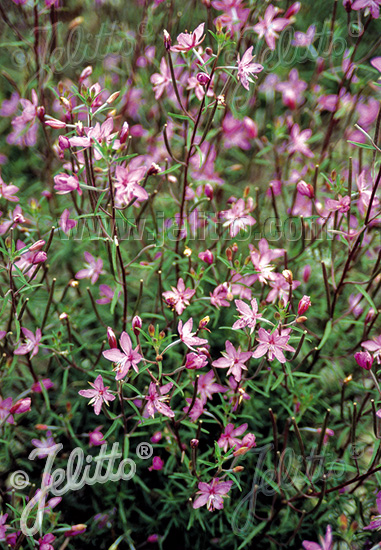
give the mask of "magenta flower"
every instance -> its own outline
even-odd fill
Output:
[[[104,440],[104,436],[101,432],[100,430],[103,426],[99,426],[89,433],[89,443],[90,447],[103,445],[103,444],[107,442]]]
[[[299,79],[299,75],[297,69],[292,69],[289,74],[288,80],[284,82],[281,82],[276,85],[276,89],[282,93],[282,100],[285,106],[291,109],[294,109],[303,102],[303,93],[308,87],[307,83]]]
[[[214,261],[214,257],[213,253],[209,250],[208,249],[204,251],[199,253],[198,256],[200,259],[209,265],[212,265]]]
[[[298,152],[309,158],[313,158],[314,156],[313,152],[309,148],[306,143],[310,138],[312,134],[312,129],[306,129],[300,132],[300,128],[298,124],[294,124],[291,129],[290,136],[290,143],[287,148],[290,155],[295,154],[293,153]]]
[[[245,363],[252,356],[252,352],[242,352],[239,345],[237,351],[228,339],[225,344],[226,348],[226,352],[222,352],[223,357],[217,360],[212,363],[213,366],[219,368],[228,368],[227,376],[231,373],[238,383],[242,379],[242,370],[247,370]]]
[[[332,550],[332,543],[333,545],[332,536],[332,529],[330,525],[328,525],[327,528],[325,537],[319,536],[320,540],[320,544],[314,542],[308,541],[303,541],[303,543],[302,544],[305,550]]]
[[[86,268],[78,271],[75,276],[78,279],[90,278],[91,283],[94,284],[98,279],[100,275],[104,273],[103,268],[103,262],[101,258],[95,259],[89,252],[85,252],[84,256],[87,263],[85,264]]]
[[[192,33],[182,33],[177,36],[177,40],[178,44],[171,47],[171,51],[180,52],[186,52],[196,47],[202,43],[205,37],[202,36],[204,32],[204,28],[205,24],[201,23]]]
[[[25,355],[32,351],[30,357],[32,358],[38,353],[40,342],[42,336],[41,329],[37,329],[36,334],[25,328],[21,328],[22,331],[25,338],[25,343],[20,345],[14,352],[15,355]]]
[[[376,359],[378,364],[381,364],[381,335],[379,336],[372,339],[374,340],[369,340],[361,343],[361,346],[365,348],[365,349],[373,354],[374,359]]]
[[[371,354],[367,351],[361,351],[363,352],[359,352],[355,353],[354,357],[358,365],[363,368],[367,370],[371,370],[373,362],[373,358]]]
[[[10,408],[10,412],[13,414],[20,414],[31,411],[31,398],[27,397],[19,400]]]
[[[46,436],[47,434],[47,438],[41,438],[41,440],[36,439],[32,439],[31,441],[32,443],[36,448],[40,449],[39,453],[37,455],[38,458],[44,458],[48,456],[54,452],[55,441],[53,439],[51,431],[47,431]]]
[[[258,329],[258,335],[257,340],[259,345],[252,355],[255,358],[259,358],[263,356],[267,353],[269,361],[273,361],[275,358],[283,364],[287,361],[282,351],[295,351],[295,349],[287,343],[290,337],[289,335],[281,335],[277,329],[272,333],[262,328]]]
[[[252,53],[253,49],[253,46],[250,46],[243,55],[241,60],[239,53],[237,58],[238,68],[238,80],[240,80],[243,87],[247,90],[249,90],[249,83],[253,83],[253,79],[259,78],[254,74],[261,72],[263,69],[263,65],[256,63],[251,63],[254,57]]]
[[[0,516],[0,541],[3,540],[5,540],[5,535],[6,531],[9,527],[10,526],[6,524],[6,519],[7,521],[8,514],[3,514],[1,515]]]
[[[156,412],[160,413],[170,418],[174,418],[175,414],[168,405],[162,402],[167,401],[170,397],[166,395],[171,389],[174,383],[169,383],[159,387],[153,382],[151,382],[149,388],[148,394],[145,398],[148,402],[146,406],[146,410],[148,414],[154,418],[155,411]]]
[[[131,367],[138,373],[139,372],[138,365],[142,360],[143,358],[138,352],[139,346],[133,349],[131,340],[129,336],[126,332],[122,332],[120,339],[120,345],[123,351],[123,352],[116,348],[103,351],[103,356],[108,360],[116,364],[114,370],[117,372],[115,380],[122,380],[128,373]]]
[[[196,333],[192,331],[193,323],[193,319],[191,318],[183,325],[182,319],[178,322],[178,332],[181,340],[187,347],[193,351],[197,351],[191,346],[199,346],[207,344],[208,340],[194,336]]]
[[[110,392],[108,390],[108,386],[104,386],[102,375],[98,375],[94,383],[89,382],[90,386],[94,389],[81,390],[77,393],[82,396],[90,399],[89,404],[93,405],[95,414],[99,415],[101,411],[102,405],[104,402],[108,407],[109,403],[107,402],[115,400],[115,396]]]
[[[115,170],[115,202],[117,206],[123,206],[135,199],[134,205],[139,205],[139,201],[143,201],[149,198],[147,191],[138,184],[143,179],[146,172],[146,167],[138,165],[142,162],[142,157],[135,157],[129,164],[127,167],[121,166],[117,166]]]
[[[259,22],[253,28],[254,32],[256,32],[259,36],[259,38],[265,37],[266,42],[270,49],[273,50],[275,49],[275,40],[280,37],[277,33],[285,29],[291,23],[291,19],[284,18],[280,18],[274,19],[281,10],[277,8],[270,4],[267,8],[263,18],[259,16]]]
[[[63,173],[59,173],[54,178],[54,189],[56,190],[57,194],[61,195],[69,193],[73,191],[77,191],[79,195],[82,195],[82,190],[79,184],[79,181],[76,175],[70,175]]]
[[[292,45],[302,47],[308,47],[313,43],[316,30],[316,29],[315,25],[311,25],[307,30],[307,32],[305,33],[298,31],[295,32],[294,38],[291,43]]]
[[[250,226],[255,225],[256,221],[250,214],[249,216],[249,210],[246,208],[244,199],[240,199],[233,204],[230,210],[221,211],[220,216],[227,220],[223,225],[225,227],[229,227],[231,237],[235,237],[241,230],[245,230],[246,226]]]
[[[370,64],[375,68],[381,73],[381,57],[377,57],[370,60]]]
[[[207,401],[207,399],[213,399],[213,393],[223,393],[227,391],[227,388],[215,382],[214,374],[212,369],[209,372],[204,375],[200,375],[198,381],[197,392],[200,396],[201,401],[204,405]]]
[[[55,386],[54,385],[53,382],[48,378],[44,378],[46,379],[41,379],[41,380],[32,384],[31,389],[33,392],[38,393],[42,393],[42,386],[47,390]]]
[[[100,284],[99,286],[99,290],[100,298],[96,300],[96,303],[102,305],[110,303],[113,299],[115,292],[115,291],[111,289],[108,285],[104,284]],[[118,297],[119,297],[121,293],[120,291]]]
[[[193,406],[189,413],[189,415],[190,419],[194,422],[196,422],[201,415],[205,412],[204,406],[205,404],[202,399],[196,398]],[[184,407],[183,410],[184,412],[188,413],[192,399],[193,398],[186,398],[186,402],[188,403],[188,406]]]
[[[304,180],[300,180],[297,185],[297,190],[301,195],[306,196],[311,199],[314,198],[314,189],[312,185],[311,184],[307,184]]]
[[[164,466],[164,461],[158,456],[154,456],[152,461],[152,465],[147,469],[150,471],[154,471],[152,470],[158,471],[162,470]]]
[[[56,538],[52,533],[48,533],[41,538],[39,540],[39,550],[54,550],[54,548],[52,544],[51,544]]]
[[[20,99],[20,102],[23,108],[22,114],[16,117],[12,120],[13,132],[7,136],[7,143],[18,145],[21,147],[30,147],[35,145],[37,140],[37,131],[38,127],[37,120],[37,116],[38,98],[35,90],[32,90],[31,95],[32,101],[25,99]]]
[[[258,312],[258,307],[257,300],[254,298],[251,302],[251,307],[247,304],[241,300],[235,300],[235,304],[237,309],[240,314],[240,318],[233,324],[232,328],[236,330],[246,327],[250,327],[250,334],[252,334],[255,328],[257,319],[261,319],[261,315]]]
[[[185,288],[184,280],[180,277],[177,284],[177,287],[170,287],[173,289],[170,291],[163,292],[163,296],[166,300],[167,304],[175,308],[176,312],[180,315],[182,314],[186,307],[190,305],[190,300],[196,292],[194,289],[189,288]]]
[[[241,441],[237,436],[241,436],[246,430],[249,424],[245,423],[235,429],[232,423],[228,423],[224,431],[221,435],[217,443],[219,447],[223,449],[226,454],[228,448],[240,445]]]
[[[72,229],[76,226],[78,222],[75,220],[70,219],[70,210],[66,209],[65,209],[62,214],[59,221],[59,225],[62,230],[65,234],[69,234],[71,229]]]
[[[363,528],[365,530],[380,530],[381,528],[381,491],[377,493],[376,502],[378,512],[379,516],[374,516],[371,521],[370,524]]]
[[[0,421],[7,419],[6,422],[10,424],[14,424],[14,419],[11,413],[10,412],[12,405],[12,398],[10,397],[3,399],[0,395]]]
[[[339,200],[327,199],[325,203],[326,208],[330,211],[337,211],[341,213],[345,213],[349,210],[351,201],[351,198],[348,196],[341,197],[339,194]]]
[[[213,293],[210,293],[211,304],[217,308],[222,307],[229,307],[230,303],[228,299],[232,300],[233,298],[231,291],[229,293],[228,283],[224,283],[219,285],[214,289]]]
[[[209,511],[213,511],[216,509],[223,509],[223,498],[226,498],[227,494],[230,490],[233,483],[232,481],[220,481],[219,478],[213,478],[209,484],[201,481],[198,485],[199,491],[196,493],[201,495],[196,498],[193,504],[193,508],[196,509],[206,505]]]

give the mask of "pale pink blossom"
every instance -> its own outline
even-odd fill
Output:
[[[89,382],[90,386],[94,389],[85,390],[81,390],[77,393],[82,396],[90,399],[89,404],[93,405],[95,414],[98,415],[100,414],[102,407],[103,402],[108,406],[110,401],[115,400],[115,395],[108,391],[109,386],[104,386],[102,375],[98,375],[98,376],[93,383]]]
[[[178,326],[178,332],[181,340],[187,347],[193,351],[196,351],[193,346],[201,346],[207,344],[208,340],[195,336],[196,332],[192,332],[193,324],[193,320],[191,317],[184,325],[182,320],[179,321]]]
[[[138,352],[139,346],[133,349],[131,340],[129,336],[126,332],[122,332],[120,339],[120,346],[123,351],[115,348],[103,351],[103,355],[107,360],[112,361],[116,365],[114,369],[117,373],[116,376],[116,380],[121,380],[128,374],[131,367],[138,373],[139,372],[138,365],[142,360],[143,358]]]
[[[209,511],[219,510],[223,508],[223,499],[226,498],[227,494],[230,490],[233,483],[233,481],[220,481],[219,478],[213,478],[209,484],[204,482],[200,482],[198,486],[199,492],[198,490],[197,494],[201,495],[197,497],[193,503],[193,508],[196,509],[206,505]]]
[[[259,358],[267,354],[269,361],[273,361],[275,357],[280,363],[285,363],[286,359],[283,352],[286,351],[295,351],[295,349],[287,343],[290,337],[289,335],[281,335],[278,329],[273,332],[260,328],[258,331],[258,335],[257,340],[259,345],[252,355],[255,358]]]
[[[85,268],[78,271],[75,276],[78,280],[79,279],[89,278],[93,285],[98,279],[100,275],[104,273],[103,268],[103,262],[101,258],[95,259],[89,252],[85,252],[84,255],[86,261]]]
[[[35,356],[38,352],[41,338],[42,336],[41,329],[37,329],[35,334],[27,328],[21,328],[22,332],[25,338],[25,342],[18,347],[14,352],[15,355],[25,355],[31,352],[30,358]]]
[[[186,307],[190,305],[190,300],[196,292],[194,289],[189,288],[185,288],[185,284],[182,278],[179,278],[177,285],[177,287],[170,287],[173,289],[170,291],[163,292],[163,296],[165,300],[170,306],[174,307],[179,316],[182,314]]]
[[[205,24],[201,23],[192,33],[182,33],[177,36],[177,40],[178,44],[171,47],[171,50],[177,52],[185,52],[190,50],[196,47],[202,43],[205,37],[203,37],[204,30]]]
[[[260,15],[259,22],[253,28],[254,32],[256,32],[259,36],[259,38],[265,37],[266,42],[270,49],[273,50],[275,49],[275,40],[279,37],[278,32],[284,30],[287,26],[291,24],[291,19],[285,18],[279,18],[275,19],[276,17],[282,10],[270,4],[266,9],[263,19]]]
[[[154,382],[150,382],[148,394],[144,397],[148,402],[146,406],[146,410],[148,414],[154,418],[155,411],[170,418],[174,418],[175,414],[168,405],[163,402],[169,400],[168,392],[172,389],[173,383],[168,383],[158,388]]]
[[[248,425],[246,422],[237,428],[234,428],[234,424],[228,423],[226,426],[224,431],[221,435],[217,442],[219,447],[226,453],[229,448],[240,445],[241,441],[237,436],[241,436],[247,429]]]
[[[222,356],[223,356],[212,363],[213,366],[219,368],[228,368],[227,376],[231,373],[238,383],[242,379],[242,370],[247,370],[245,363],[252,356],[252,352],[242,352],[239,345],[237,351],[229,340],[225,341],[226,352],[221,352]]]
[[[263,67],[261,64],[252,62],[255,56],[252,55],[253,47],[254,46],[250,46],[243,55],[241,60],[239,53],[237,58],[238,68],[238,72],[237,77],[241,82],[241,83],[246,90],[249,90],[249,83],[253,83],[253,79],[259,78],[255,74],[262,71]]]
[[[241,300],[235,300],[235,304],[237,309],[240,314],[240,318],[233,324],[232,328],[236,330],[246,327],[250,328],[250,334],[252,334],[255,328],[257,319],[261,319],[261,315],[258,312],[258,304],[255,298],[251,302],[251,307],[247,304]]]

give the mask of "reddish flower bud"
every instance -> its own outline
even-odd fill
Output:
[[[256,123],[250,118],[246,116],[245,116],[243,120],[244,126],[247,132],[250,139],[255,139],[258,135],[258,129]]]
[[[292,4],[285,13],[283,17],[287,19],[291,18],[292,16],[297,14],[299,11],[301,7],[301,3],[300,2],[296,2]]]
[[[119,133],[119,140],[121,144],[124,144],[126,141],[129,134],[129,124],[126,122],[124,122],[122,127]]]
[[[300,301],[298,305],[298,315],[302,315],[308,310],[311,305],[311,301],[309,296],[305,295],[304,295],[302,299]]]
[[[372,309],[374,308],[370,308],[367,313],[365,318],[364,323],[366,324],[370,323],[373,319],[375,315],[375,311]]]
[[[359,352],[355,353],[354,357],[358,365],[363,368],[367,370],[370,370],[372,366],[373,362],[373,358],[371,354],[367,351],[361,351],[363,352]]]
[[[302,273],[303,282],[307,283],[311,274],[311,267],[308,263],[303,269],[303,275]]]
[[[112,328],[108,326],[107,331],[107,337],[109,346],[113,349],[118,347],[117,342],[117,340],[114,332]]]
[[[46,112],[44,106],[38,106],[36,111],[38,119],[42,122],[44,122],[45,112]]]
[[[31,410],[31,398],[27,397],[29,398],[24,398],[18,401],[11,407],[10,412],[12,414],[21,414],[25,412],[27,412]]]
[[[64,150],[70,147],[70,143],[68,138],[64,136],[59,136],[58,140],[59,146],[62,150]]]
[[[201,252],[199,253],[198,257],[203,261],[209,265],[213,264],[214,260],[214,258],[213,253],[209,250],[205,250],[207,251]]]
[[[225,252],[226,252],[226,256],[228,260],[228,261],[232,261],[233,257],[233,254],[231,248],[228,247]]]
[[[200,320],[199,324],[199,328],[200,330],[206,327],[210,320],[210,318],[211,317],[207,316]]]
[[[314,190],[312,186],[312,185],[306,183],[305,181],[301,180],[297,185],[297,191],[302,195],[306,196],[311,199],[314,198]]]
[[[47,259],[47,254],[43,251],[38,251],[34,256],[31,263],[34,265],[45,262]]]
[[[199,440],[195,438],[191,440],[190,443],[191,448],[192,448],[196,449],[199,445]]]
[[[151,323],[148,328],[148,332],[151,337],[153,337],[155,334],[155,328]]]
[[[213,199],[214,193],[213,187],[208,183],[206,183],[204,188],[204,192],[206,196],[207,197],[211,200]]]
[[[38,240],[30,246],[29,250],[32,251],[38,251],[45,245],[45,241],[43,240]]]
[[[138,336],[142,327],[142,320],[139,316],[135,316],[132,320],[132,328],[135,335]]]
[[[209,83],[210,79],[210,77],[207,73],[201,72],[199,72],[196,77],[200,85],[205,86]]]
[[[79,82],[81,83],[92,74],[93,70],[91,66],[87,66],[82,72],[79,78]]]
[[[66,127],[66,123],[54,118],[50,118],[47,120],[45,120],[45,125],[49,126],[55,129],[61,129]]]

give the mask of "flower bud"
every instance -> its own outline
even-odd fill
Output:
[[[314,198],[314,190],[312,184],[308,184],[304,181],[302,180],[298,182],[297,186],[297,190],[301,195],[306,196],[311,199]]]
[[[27,397],[29,398],[24,398],[16,402],[10,409],[10,413],[13,414],[21,414],[25,412],[27,412],[31,410],[31,398]]]
[[[305,295],[300,301],[298,305],[298,314],[299,316],[304,314],[309,308],[311,306],[311,302],[310,297]]]
[[[210,82],[210,77],[207,73],[201,72],[199,72],[196,77],[200,85],[205,86]]]
[[[66,127],[66,123],[54,118],[50,118],[47,120],[45,120],[45,125],[49,126],[55,129],[61,129]]]
[[[200,320],[199,325],[199,330],[200,330],[206,327],[210,320],[210,318],[211,317],[207,316]]]
[[[282,271],[282,274],[288,284],[291,285],[293,282],[293,275],[291,271],[287,269],[286,269]]]
[[[214,258],[213,253],[209,250],[207,249],[206,251],[202,252],[199,253],[198,257],[203,261],[209,265],[213,264],[214,260]]]
[[[191,448],[196,449],[199,445],[199,440],[195,438],[191,440],[190,443]]]
[[[244,469],[244,467],[242,466],[235,466],[232,470],[233,473],[237,473],[243,471]]]
[[[211,56],[213,55],[213,51],[212,48],[208,47],[206,47],[205,50],[206,55]]]
[[[110,95],[108,99],[106,101],[107,104],[111,104],[112,103],[119,97],[120,93],[120,91],[117,91]]]
[[[307,283],[310,277],[311,273],[311,267],[308,263],[303,269],[302,278],[303,278],[303,282]]]
[[[45,112],[46,112],[44,106],[38,106],[36,111],[38,119],[42,122],[44,122]]]
[[[87,66],[82,72],[79,78],[79,82],[81,83],[92,74],[93,70],[91,66]]]
[[[112,328],[111,327],[107,327],[107,337],[109,346],[113,349],[118,347],[117,342],[117,340],[114,332]]]
[[[34,265],[45,262],[47,259],[47,254],[43,251],[38,251],[34,256],[31,263]]]
[[[213,187],[208,183],[206,183],[204,188],[204,192],[206,196],[207,197],[211,200],[213,199],[214,193]]]
[[[374,308],[370,308],[367,313],[365,318],[364,323],[366,324],[370,323],[373,319],[375,315],[375,311],[372,309]]]
[[[302,316],[298,317],[295,319],[296,323],[304,323],[307,319],[307,317],[305,316]]]
[[[59,136],[58,140],[59,146],[62,150],[68,149],[70,147],[70,143],[68,138],[64,136]]]
[[[243,120],[244,126],[248,135],[249,139],[253,139],[257,138],[258,134],[258,128],[255,122],[250,118],[246,116],[245,116]]]
[[[38,240],[30,246],[29,251],[38,251],[45,245],[45,241],[43,240]]]
[[[164,45],[166,50],[169,51],[171,47],[171,39],[170,35],[167,30],[164,29],[163,33],[164,35]]]
[[[155,326],[154,328],[153,324],[150,324],[148,328],[148,332],[151,338],[155,335]]]
[[[138,316],[134,316],[134,317],[132,320],[132,328],[135,335],[138,336],[142,327],[142,319]]]
[[[232,261],[233,257],[233,254],[231,248],[228,247],[225,252],[226,254],[226,258],[227,256],[228,261]]]
[[[151,176],[153,175],[157,175],[161,170],[159,165],[153,162],[148,170],[147,175]]]
[[[370,370],[372,366],[373,362],[373,358],[371,354],[367,351],[361,351],[363,352],[359,352],[355,353],[354,357],[358,365],[363,368],[367,370]]]

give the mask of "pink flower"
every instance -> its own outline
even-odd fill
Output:
[[[314,156],[313,152],[309,149],[306,143],[310,138],[312,134],[312,129],[306,129],[300,132],[300,128],[298,124],[294,124],[291,129],[290,136],[290,143],[287,148],[290,155],[295,154],[293,153],[298,152],[309,158],[313,158]]]
[[[69,209],[65,209],[62,214],[59,221],[59,225],[65,234],[69,234],[71,229],[72,229],[76,226],[78,222],[75,220],[70,219],[70,211]]]
[[[13,414],[20,414],[31,411],[31,398],[27,397],[29,398],[24,398],[19,400],[11,407],[10,412]]]
[[[38,353],[40,342],[42,336],[41,329],[37,329],[35,334],[26,328],[22,328],[22,331],[25,338],[25,343],[20,345],[14,352],[15,355],[25,355],[32,352],[30,356],[32,358]]]
[[[381,57],[377,57],[370,60],[370,64],[380,72],[381,72]]]
[[[300,301],[298,305],[298,316],[302,315],[308,310],[311,305],[311,302],[310,297],[305,295]]]
[[[230,228],[230,236],[235,237],[241,230],[245,230],[246,226],[250,226],[255,225],[256,221],[252,216],[248,214],[249,210],[245,207],[245,202],[243,199],[239,199],[238,201],[233,204],[230,210],[222,211],[220,212],[220,216],[227,220],[222,226]]]
[[[6,525],[6,521],[8,516],[8,514],[3,514],[1,515],[0,516],[0,541],[5,540],[5,534],[9,527],[9,525]]]
[[[139,205],[140,200],[141,201],[147,200],[149,196],[146,190],[138,184],[143,179],[146,172],[146,166],[139,166],[142,161],[142,157],[135,157],[128,165],[127,167],[121,166],[117,166],[115,170],[115,201],[117,206],[122,207],[135,199],[134,205]]]
[[[55,538],[56,538],[52,533],[48,533],[41,538],[39,540],[39,550],[54,550],[54,546],[50,543],[54,542]]]
[[[242,370],[248,370],[244,363],[252,356],[252,352],[241,352],[240,345],[237,350],[236,350],[229,340],[225,344],[226,348],[226,352],[222,352],[223,357],[217,360],[212,363],[213,366],[219,368],[228,368],[227,376],[231,373],[238,383],[242,379]]]
[[[153,471],[154,470],[159,471],[163,469],[164,465],[164,461],[158,456],[154,456],[153,459],[152,464],[153,465],[148,468],[149,471]]]
[[[151,438],[150,437],[151,442],[155,443],[159,442],[162,438],[162,433],[160,431],[156,431],[158,432],[155,432]]]
[[[155,73],[151,76],[150,80],[153,85],[153,89],[155,93],[155,99],[157,100],[161,97],[163,93],[172,83],[170,70],[169,69],[165,57],[162,57],[160,64],[160,73]]]
[[[133,350],[131,340],[129,336],[126,332],[122,332],[120,339],[120,345],[123,351],[123,352],[115,348],[103,351],[103,356],[108,360],[116,364],[114,370],[117,371],[116,380],[121,380],[127,375],[131,367],[138,373],[139,372],[138,365],[142,360],[144,358],[138,353],[139,345]]]
[[[334,436],[334,432],[332,429],[326,428],[325,433],[323,440],[324,445],[326,445],[328,442],[330,437]],[[319,428],[315,430],[317,433],[321,433],[322,432],[322,428]]]
[[[184,280],[180,277],[178,281],[177,287],[170,287],[173,289],[170,291],[163,292],[163,296],[169,305],[175,308],[176,312],[180,315],[182,314],[186,307],[190,305],[190,299],[192,298],[196,291],[189,288],[185,288]]]
[[[0,176],[0,198],[4,198],[4,199],[12,202],[16,202],[19,201],[18,197],[14,196],[19,190],[19,188],[14,185],[10,184],[11,185],[7,185]]]
[[[258,335],[257,340],[259,345],[252,355],[255,359],[264,356],[267,352],[269,361],[273,361],[275,358],[283,364],[287,361],[282,351],[295,351],[295,349],[287,343],[290,337],[289,335],[281,335],[278,329],[272,333],[262,328],[258,329]]]
[[[194,422],[196,422],[201,415],[205,412],[204,405],[205,403],[201,400],[203,399],[196,398],[193,406],[189,413],[189,415],[190,419]],[[188,413],[192,399],[193,398],[186,398],[186,402],[188,403],[188,406],[183,408],[184,412]]]
[[[178,322],[178,332],[181,340],[187,347],[193,351],[197,351],[191,346],[200,346],[208,343],[208,340],[194,336],[196,333],[192,331],[193,323],[193,319],[191,318],[183,325],[182,319]]]
[[[38,458],[44,458],[50,455],[54,451],[53,447],[55,446],[55,442],[52,436],[52,435],[51,431],[47,431],[46,436],[47,434],[47,438],[41,438],[41,440],[36,439],[32,439],[31,441],[34,446],[39,449],[41,449],[37,455]]]
[[[371,523],[362,529],[367,530],[380,530],[381,526],[381,490],[377,495],[376,500],[376,504],[378,512],[379,515],[373,517]]]
[[[316,29],[315,25],[311,25],[307,30],[307,32],[305,33],[298,31],[295,32],[294,39],[291,43],[292,45],[302,47],[308,47],[313,43],[316,30]]]
[[[349,210],[351,201],[351,199],[349,196],[341,197],[339,194],[339,200],[327,199],[325,203],[326,208],[330,211],[337,211],[341,213],[345,213]]]
[[[102,375],[98,375],[94,383],[89,382],[90,386],[94,389],[81,390],[77,393],[82,396],[91,399],[89,403],[94,406],[94,411],[96,415],[99,415],[101,411],[102,405],[104,403],[108,406],[110,401],[115,400],[115,396],[110,392],[108,390],[108,386],[104,386]]]
[[[58,194],[62,195],[69,193],[73,191],[77,191],[79,195],[82,195],[82,190],[79,184],[79,181],[76,175],[70,175],[63,173],[59,173],[54,178],[54,184],[55,182],[54,188]]]
[[[217,443],[219,447],[223,449],[226,454],[228,448],[240,445],[241,441],[237,436],[241,436],[246,430],[249,424],[245,423],[235,429],[232,423],[228,423],[224,431],[221,435]]]
[[[90,447],[103,445],[103,444],[107,442],[104,440],[104,435],[100,432],[101,426],[99,426],[93,431],[89,432],[89,443]]]
[[[332,529],[330,525],[328,525],[327,528],[325,537],[319,536],[320,540],[320,545],[317,543],[309,541],[303,541],[303,543],[302,544],[305,550],[332,550],[332,543],[333,545],[332,536]]]
[[[207,357],[201,353],[199,354],[193,352],[186,354],[186,360],[185,367],[188,369],[199,369],[204,367],[207,365],[208,361]]]
[[[199,253],[198,256],[200,259],[209,265],[212,265],[214,261],[214,257],[213,253],[209,250],[207,249],[206,251],[202,252]]]
[[[190,50],[196,47],[204,41],[205,35],[203,38],[202,36],[204,32],[204,28],[205,24],[201,23],[192,33],[182,33],[177,36],[177,40],[178,44],[171,47],[171,51],[180,52],[185,52]]]
[[[214,289],[213,293],[210,293],[211,299],[211,304],[217,308],[222,307],[229,307],[230,303],[227,299],[233,300],[233,294],[229,291],[227,282],[219,285]]]
[[[170,418],[174,418],[175,414],[168,405],[162,402],[167,401],[170,397],[166,395],[171,389],[174,383],[169,383],[162,386],[159,389],[154,382],[151,382],[149,388],[149,393],[145,398],[148,402],[146,406],[146,410],[148,414],[153,418],[156,411]]]
[[[41,379],[40,381],[36,382],[31,386],[31,390],[36,393],[42,393],[42,386],[47,390],[55,386],[54,385],[53,382],[48,378],[44,378],[46,379]]]
[[[8,135],[7,140],[8,144],[15,144],[21,147],[30,147],[35,145],[37,140],[37,131],[38,127],[37,122],[37,116],[38,98],[35,90],[32,90],[31,95],[32,101],[25,99],[20,99],[20,102],[23,108],[22,115],[15,117],[12,121],[12,125],[14,129],[12,133]]]
[[[372,353],[374,358],[377,359],[377,363],[381,365],[381,335],[379,336],[372,339],[374,340],[369,340],[362,343],[361,346],[365,348],[367,350]]]
[[[3,399],[0,395],[0,421],[7,419],[6,422],[10,424],[14,424],[14,419],[10,412],[12,405],[12,398],[10,397]]]
[[[380,10],[381,0],[355,0],[355,1],[352,5],[352,9],[356,11],[362,9],[366,8],[374,19],[378,19],[380,15]]]
[[[304,180],[300,180],[297,185],[297,190],[301,195],[306,196],[311,199],[314,198],[314,189],[312,185],[311,184],[307,184]]]
[[[275,41],[279,36],[277,33],[281,31],[291,23],[291,19],[283,18],[274,19],[281,10],[277,8],[270,4],[267,8],[263,18],[259,16],[259,22],[253,28],[254,32],[256,32],[259,36],[259,38],[265,37],[266,42],[271,50],[275,50]]]
[[[281,82],[276,85],[276,89],[282,93],[282,100],[284,105],[290,109],[294,109],[303,102],[303,93],[308,87],[307,83],[299,79],[299,75],[297,69],[292,69],[289,74],[289,79],[285,82]]]
[[[73,526],[67,531],[64,532],[65,537],[71,537],[83,534],[86,531],[87,527],[85,524],[79,524]]]
[[[250,327],[250,334],[252,334],[255,328],[257,319],[261,319],[261,315],[258,312],[258,307],[257,300],[254,298],[251,302],[251,309],[246,303],[241,300],[235,300],[235,304],[237,309],[240,314],[240,318],[233,324],[232,328],[236,330],[246,327]]]
[[[373,362],[373,358],[371,354],[367,351],[361,351],[363,352],[359,352],[355,353],[354,357],[358,365],[363,368],[367,370],[371,370]]]
[[[239,53],[237,58],[238,68],[238,79],[246,90],[249,90],[249,83],[253,82],[251,76],[252,74],[254,79],[259,78],[254,74],[261,72],[263,69],[263,65],[256,63],[251,63],[254,57],[252,53],[253,49],[253,46],[250,46],[243,55],[241,60]]]
[[[214,375],[213,370],[211,370],[204,375],[200,375],[198,381],[197,392],[200,396],[201,401],[204,405],[207,401],[207,399],[213,399],[213,394],[218,393],[223,393],[227,391],[227,388],[217,383],[216,383]]]
[[[84,255],[86,262],[86,268],[78,271],[75,276],[78,279],[90,278],[91,283],[94,284],[98,279],[100,275],[104,273],[103,268],[103,262],[101,258],[95,259],[89,252],[85,252]]]
[[[256,438],[254,434],[250,433],[249,433],[244,436],[242,440],[237,446],[237,447],[232,455],[237,456],[245,454],[252,448],[256,446]]]
[[[201,481],[198,485],[199,491],[196,493],[201,495],[193,502],[193,508],[196,509],[201,507],[207,505],[208,510],[211,511],[223,509],[223,498],[225,498],[230,490],[233,483],[233,481],[220,481],[219,478],[213,478],[209,484]]]
[[[100,284],[99,287],[100,298],[96,300],[96,303],[102,305],[110,303],[113,299],[115,294],[115,291],[111,289],[108,285],[104,284]],[[121,293],[119,291],[119,297]]]

